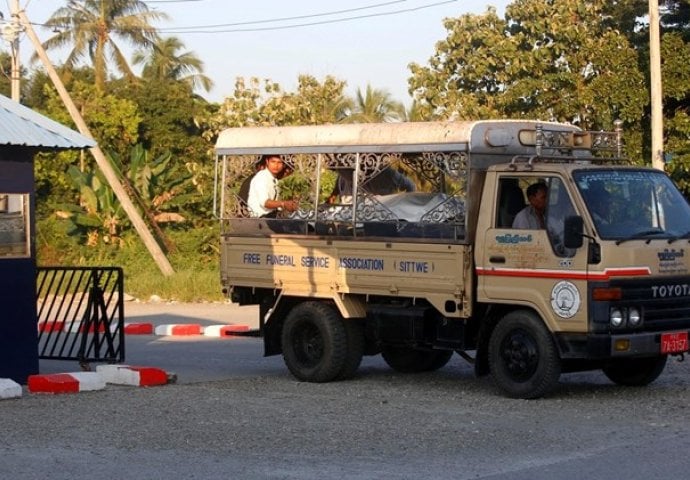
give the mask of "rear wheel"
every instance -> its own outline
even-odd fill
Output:
[[[508,314],[498,323],[491,336],[489,343],[489,364],[492,376],[497,386],[509,397],[530,399],[542,396],[554,387],[558,380],[561,369],[560,360],[553,339],[543,323],[534,313],[527,311],[516,311]]]
[[[453,351],[441,350],[420,350],[407,347],[387,346],[382,348],[382,357],[390,367],[399,372],[404,373],[418,373],[428,371],[434,371],[439,369],[446,365],[452,356]]]
[[[339,314],[331,306],[318,302],[306,302],[297,305],[290,312],[284,322],[281,338],[284,362],[292,374],[299,380],[311,382],[325,382],[333,380],[341,374],[348,360],[347,337],[347,331]]]
[[[667,360],[667,356],[644,358],[620,359],[601,368],[605,375],[613,382],[619,385],[630,386],[644,386],[649,384],[656,380],[664,370]]]
[[[440,369],[447,365],[455,352],[451,350],[436,350],[432,352],[435,353],[435,357],[430,364],[426,371],[435,371]]]

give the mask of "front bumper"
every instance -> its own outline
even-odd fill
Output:
[[[561,359],[586,359],[591,360],[620,358],[651,357],[661,355],[661,334],[670,332],[642,332],[614,334],[588,334],[556,333],[555,336]],[[627,340],[629,347],[625,350],[619,350],[614,347],[619,340]],[[677,332],[686,330],[673,330]]]

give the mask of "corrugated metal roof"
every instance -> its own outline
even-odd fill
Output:
[[[96,145],[95,141],[48,118],[0,94],[0,145],[13,146],[24,146],[39,149],[78,149],[92,147]]]

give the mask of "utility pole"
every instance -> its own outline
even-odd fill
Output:
[[[652,150],[651,157],[652,166],[657,169],[664,170],[663,133],[663,116],[662,93],[661,67],[660,50],[660,24],[658,0],[649,0],[650,51],[650,84],[651,106],[651,146]]]
[[[172,275],[174,271],[167,258],[154,238],[129,197],[111,165],[99,147],[97,146],[90,149],[98,165],[136,230],[163,274],[167,276]],[[84,120],[65,87],[47,55],[24,11],[18,11],[18,16],[47,72],[77,127],[81,134],[89,138],[93,138]]]
[[[11,0],[10,9],[10,21],[3,26],[2,31],[2,37],[10,44],[11,62],[11,71],[10,75],[11,85],[11,99],[16,102],[20,102],[20,81],[21,77],[19,51],[19,36],[22,31],[21,24],[18,17],[19,7],[19,0]]]

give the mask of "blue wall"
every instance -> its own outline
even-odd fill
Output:
[[[0,160],[0,193],[30,193],[30,223],[31,253],[30,258],[15,258],[0,256],[0,378],[9,378],[19,383],[26,383],[29,375],[38,373],[38,357],[36,289],[35,228],[34,220],[35,202],[33,163],[31,158],[28,154],[24,156],[17,154],[18,160]]]

